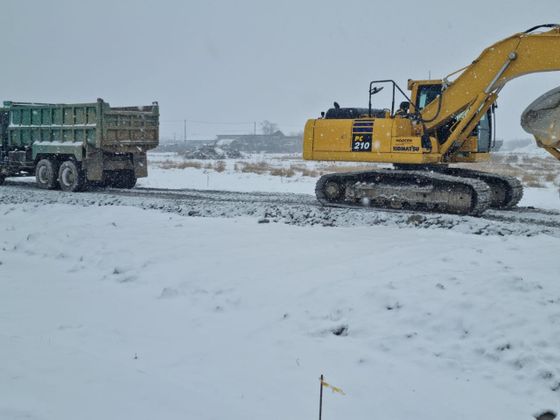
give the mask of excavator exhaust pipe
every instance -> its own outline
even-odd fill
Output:
[[[534,136],[539,146],[558,148],[560,147],[560,86],[545,93],[530,104],[521,115],[521,125],[524,130]]]

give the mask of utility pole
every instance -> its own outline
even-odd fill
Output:
[[[256,127],[257,123],[255,121],[254,123],[254,134],[256,137]]]
[[[185,118],[184,123],[184,141],[186,144],[187,140],[187,121]]]

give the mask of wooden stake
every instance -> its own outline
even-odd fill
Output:
[[[321,374],[320,381],[320,399],[319,416],[319,420],[322,420],[322,409],[323,391],[323,374]]]

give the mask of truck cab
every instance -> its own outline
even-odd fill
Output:
[[[0,151],[6,151],[8,146],[8,138],[9,116],[9,111],[1,107],[0,108]]]

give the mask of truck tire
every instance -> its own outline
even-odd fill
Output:
[[[121,171],[112,171],[106,173],[106,178],[105,185],[114,188],[127,189],[131,189],[136,185],[137,179],[133,170],[123,170]]]
[[[3,184],[5,180],[5,176],[0,174],[0,185],[1,185]]]
[[[56,164],[53,160],[47,159],[41,159],[37,164],[35,170],[36,184],[39,188],[51,190],[58,188],[58,169]]]
[[[130,171],[123,171],[121,172],[120,183],[120,188],[128,189],[132,189],[136,185],[137,179],[135,175],[134,171],[128,170]]]
[[[67,160],[62,163],[59,170],[58,175],[58,179],[60,186],[63,191],[72,192],[76,192],[81,191],[85,188],[86,182],[85,175],[82,170],[79,164],[71,160]]]

